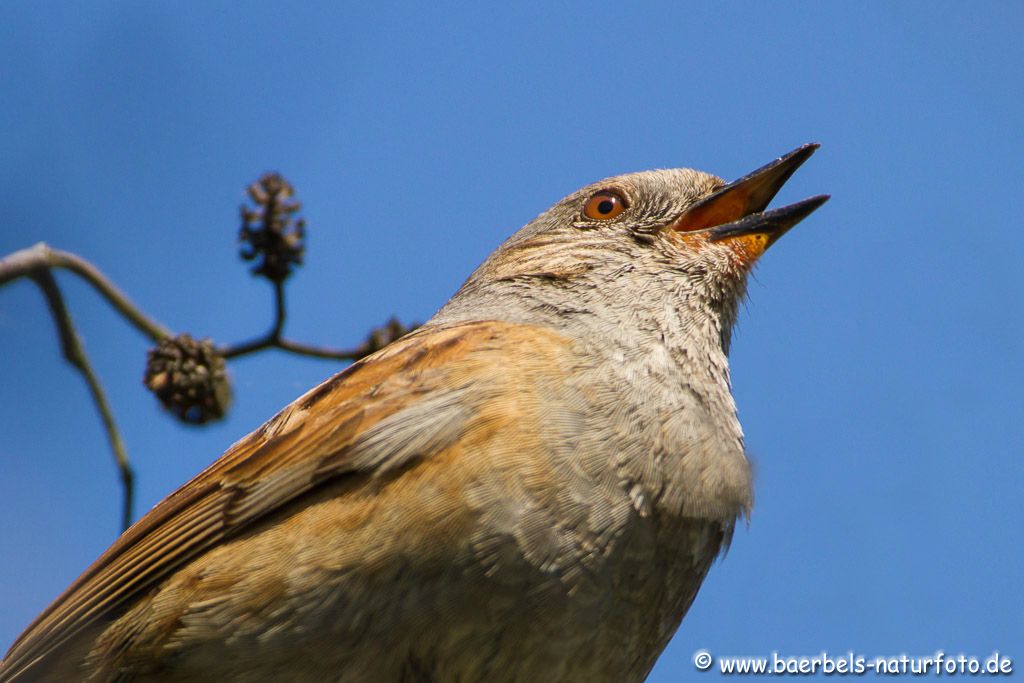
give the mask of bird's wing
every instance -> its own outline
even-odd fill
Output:
[[[507,380],[524,348],[532,346],[546,333],[557,347],[566,341],[553,333],[526,326],[494,322],[481,322],[445,326],[419,331],[358,362],[296,400],[260,428],[234,445],[218,460],[155,507],[128,530],[24,631],[0,665],[0,682],[14,679],[91,627],[125,610],[142,594],[189,561],[325,483],[354,473],[374,477],[412,467],[459,440],[474,418],[474,410],[489,392],[482,368],[489,367]]]

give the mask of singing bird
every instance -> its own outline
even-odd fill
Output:
[[[682,620],[710,567],[752,505],[751,473],[731,391],[727,351],[748,272],[766,248],[828,198],[822,195],[770,211],[766,206],[788,178],[818,147],[809,143],[733,183],[687,168],[615,176],[570,194],[513,235],[486,260],[428,323],[298,398],[134,524],[24,631],[0,665],[0,682],[53,681],[638,681],[644,678]]]

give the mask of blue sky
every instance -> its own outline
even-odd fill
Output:
[[[654,682],[696,678],[690,657],[700,647],[719,655],[912,654],[1001,652],[1024,659],[1024,538],[1019,520],[1024,479],[1021,240],[1023,6],[1019,3],[649,3],[520,3],[495,9],[465,3],[373,4],[79,3],[5,2],[0,10],[0,202],[0,255],[43,240],[89,258],[154,316],[172,328],[229,343],[263,331],[272,313],[269,286],[252,278],[236,257],[236,214],[243,187],[265,170],[278,169],[296,184],[309,226],[307,265],[289,283],[291,337],[322,344],[351,345],[391,314],[420,321],[430,316],[484,257],[513,231],[563,195],[602,176],[657,167],[692,166],[732,179],[809,140],[823,147],[783,190],[779,203],[830,192],[833,200],[772,248],[757,269],[732,352],[734,388],[757,477],[757,501],[750,529],[739,529],[728,557],[714,567],[691,612],[650,678]],[[43,300],[25,281],[0,289],[0,648],[115,538],[119,492],[104,437],[81,379],[62,361]],[[209,428],[182,428],[161,412],[140,384],[147,345],[83,284],[64,273],[59,278],[139,472],[138,512],[146,510],[284,404],[341,366],[270,352],[230,364],[237,400],[228,420]]]

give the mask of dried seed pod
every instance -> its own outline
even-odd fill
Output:
[[[305,219],[294,216],[301,208],[301,203],[293,200],[294,188],[278,173],[267,173],[247,188],[247,193],[255,206],[251,207],[244,205],[240,208],[242,223],[239,238],[243,244],[240,253],[243,259],[257,262],[252,269],[253,273],[279,283],[286,279],[296,267],[302,264],[305,247]]]
[[[407,326],[402,323],[396,318],[392,317],[382,326],[373,329],[365,342],[366,354],[372,353],[384,347],[418,327],[418,323]]]
[[[148,352],[144,383],[157,397],[165,408],[186,424],[201,424],[220,419],[226,414],[231,401],[231,389],[223,358],[209,339],[196,340],[186,333],[163,339]]]

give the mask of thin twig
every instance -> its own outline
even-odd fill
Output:
[[[282,333],[286,317],[286,309],[283,280],[271,280],[274,287],[275,309],[275,316],[269,332],[262,336],[245,342],[221,347],[218,351],[225,359],[245,355],[257,351],[270,348],[281,348]]]
[[[286,339],[280,339],[276,346],[283,350],[302,355],[329,359],[358,360],[378,349],[373,344],[366,342],[356,347],[349,349],[336,349],[311,345]]]
[[[133,518],[134,475],[104,391],[88,359],[52,272],[44,264],[26,273],[39,287],[43,293],[57,328],[64,358],[82,374],[102,419],[119,474],[123,491],[122,516],[122,530],[128,529]],[[0,279],[0,285],[7,280]]]
[[[350,349],[338,349],[311,345],[284,338],[277,338],[269,334],[263,337],[236,344],[223,346],[218,348],[219,354],[226,359],[235,358],[270,348],[276,348],[300,355],[327,359],[350,360],[357,360],[376,350],[375,346],[368,342]]]
[[[75,254],[55,249],[41,242],[34,246],[14,252],[0,259],[0,286],[18,278],[51,268],[62,268],[72,271],[87,281],[118,311],[143,334],[155,342],[172,335],[170,330],[143,312],[93,264]],[[282,333],[286,317],[286,309],[283,282],[275,282],[275,317],[270,332],[260,337],[244,342],[221,347],[220,351],[225,358],[237,357],[268,348],[277,348],[301,355],[329,359],[354,360],[364,356],[376,349],[375,344],[365,343],[349,350],[315,346],[283,338]]]
[[[275,299],[275,317],[269,332],[263,336],[241,343],[223,346],[217,350],[226,359],[238,357],[269,348],[276,348],[300,355],[329,359],[350,360],[357,360],[380,348],[371,339],[358,346],[350,349],[338,349],[311,345],[283,338],[282,334],[287,315],[284,291],[284,281],[273,280]]]
[[[47,244],[40,242],[34,246],[14,252],[0,259],[0,286],[14,279],[53,268],[63,268],[71,271],[83,278],[91,285],[117,310],[141,332],[152,340],[157,341],[171,335],[170,330],[145,314],[95,266],[75,254],[51,248]]]
[[[270,334],[273,339],[280,340],[286,317],[286,309],[284,291],[284,280],[273,280],[275,300],[275,318],[273,327]]]

